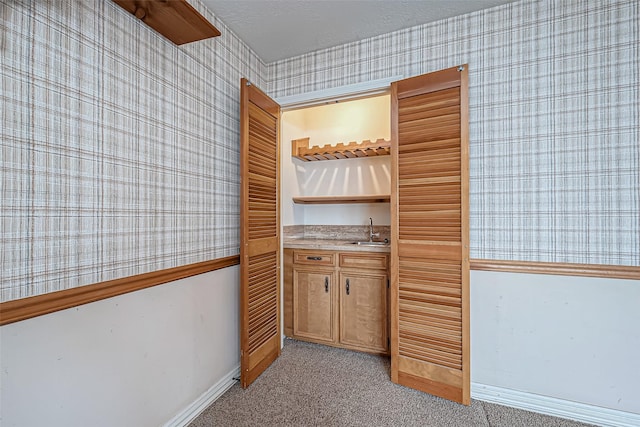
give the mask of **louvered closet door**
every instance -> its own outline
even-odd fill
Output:
[[[453,68],[392,83],[392,286],[392,380],[397,383],[464,404],[470,403],[469,309],[468,219],[468,81],[466,66]]]
[[[280,280],[279,239],[279,134],[280,106],[244,78],[241,82],[241,306],[241,384],[245,389],[280,355],[280,308],[279,285]]]

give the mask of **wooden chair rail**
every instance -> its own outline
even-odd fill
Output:
[[[232,266],[239,264],[239,255],[226,257],[152,272],[98,283],[6,302],[0,304],[0,326],[34,317],[116,296],[200,274]]]
[[[114,280],[46,294],[0,303],[0,326],[65,309],[116,296],[199,274],[240,264],[238,255],[228,257]],[[598,265],[563,263],[470,259],[470,269],[478,271],[490,271],[591,277],[640,280],[640,266]]]
[[[640,280],[640,266],[634,266],[605,265],[593,264],[585,264],[542,262],[512,261],[502,260],[470,259],[470,269],[478,271],[493,271],[522,273],[555,275],[578,276],[621,279]]]

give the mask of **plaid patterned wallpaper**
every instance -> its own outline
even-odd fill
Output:
[[[475,258],[624,265],[640,266],[640,3],[636,0],[598,1],[570,0],[525,0],[496,8],[408,29],[270,64],[270,86],[272,95],[279,97],[399,75],[407,77],[468,63],[470,76],[470,200],[471,256]]]
[[[265,88],[266,65],[198,1],[189,1],[223,32],[221,37],[177,47],[131,16],[113,2],[102,0],[0,0],[0,135],[2,143],[0,167],[1,299],[5,301],[236,254],[239,246],[239,81],[243,75]]]
[[[277,97],[398,75],[411,76],[465,63],[470,64],[471,164],[471,229],[472,257],[483,258],[632,265],[640,265],[640,133],[639,82],[640,6],[636,0],[602,1],[523,1],[266,65],[197,0],[189,1],[222,31],[223,36],[178,48],[110,2],[101,0],[0,0],[0,140],[0,234],[1,301],[6,301],[239,253],[239,192],[239,78],[244,75]]]

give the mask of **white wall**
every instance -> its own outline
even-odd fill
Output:
[[[225,375],[237,368],[239,361],[239,267],[235,266],[4,326],[0,330],[1,354],[1,425],[6,426],[154,426],[163,424],[185,408]]]
[[[390,99],[388,95],[284,112],[282,116],[281,150],[282,196],[282,225],[302,224],[345,225],[364,225],[368,223],[368,218],[372,217],[376,225],[390,225],[390,204],[295,205],[290,199],[295,196],[332,196],[374,194],[390,194],[390,156],[336,161],[306,162],[291,157],[291,139],[310,137],[310,146],[365,141],[363,140],[390,139]]]
[[[389,194],[390,190],[390,156],[385,157],[323,162],[302,162],[295,159],[291,160],[297,164],[296,173],[296,179],[304,195],[308,196],[325,195],[346,195]],[[376,225],[390,225],[390,206],[387,202],[380,204],[347,204],[325,205],[304,205],[304,224],[346,225],[363,225],[368,224],[368,218],[372,217]]]
[[[281,195],[281,226],[304,224],[304,206],[292,203],[292,197],[298,196],[302,195],[300,187],[297,181],[298,177],[297,169],[304,169],[301,164],[303,162],[294,161],[291,156],[291,140],[305,137],[305,118],[303,114],[297,114],[290,112],[283,112],[281,120],[281,135],[280,139],[281,149],[281,181],[280,185]]]
[[[472,382],[478,383],[640,414],[640,398],[638,385],[640,381],[640,334],[638,330],[640,323],[640,281],[597,278],[471,271],[471,322]]]

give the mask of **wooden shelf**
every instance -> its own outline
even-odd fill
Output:
[[[185,0],[160,1],[154,0],[113,0],[113,1],[150,27],[177,45],[180,45],[222,35],[220,31],[205,18]]]
[[[335,146],[329,145],[309,147],[309,138],[303,138],[292,140],[292,156],[301,160],[308,161],[341,160],[341,159],[371,157],[385,156],[390,154],[390,140],[379,139],[373,142],[368,140],[359,143],[355,142],[351,142],[347,144],[339,143]]]
[[[361,195],[359,196],[325,196],[303,197],[293,197],[293,202],[299,204],[342,204],[365,203],[390,203],[390,195]]]

